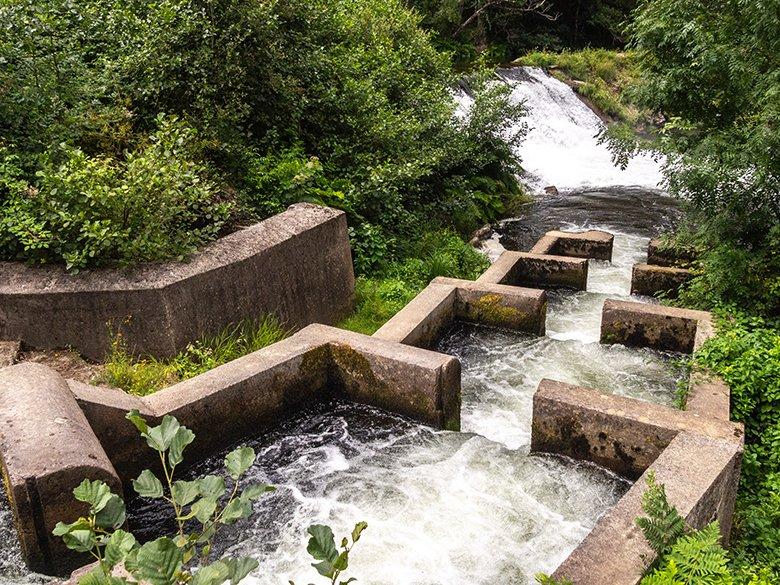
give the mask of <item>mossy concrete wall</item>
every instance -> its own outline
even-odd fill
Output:
[[[170,262],[125,269],[105,269],[69,274],[59,267],[33,267],[19,263],[0,263],[0,339],[19,340],[30,346],[43,349],[71,346],[90,359],[102,359],[110,347],[110,326],[121,333],[132,351],[162,357],[171,356],[202,336],[215,334],[231,323],[273,314],[290,327],[299,328],[314,322],[334,323],[351,312],[354,294],[354,279],[345,213],[330,208],[298,203],[285,212],[213,242],[184,262]]]
[[[588,267],[587,259],[536,253],[512,252],[506,251],[499,258],[477,281],[481,283],[494,283],[515,286],[522,286],[548,288],[569,288],[577,290],[585,290],[587,285]]]
[[[607,232],[596,230],[591,230],[583,232],[567,232],[555,230],[546,233],[534,246],[529,252],[533,253],[588,258],[611,261],[612,255],[614,236]]]

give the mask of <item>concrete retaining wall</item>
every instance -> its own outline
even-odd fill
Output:
[[[671,249],[664,246],[663,241],[659,238],[654,238],[649,242],[648,249],[648,258],[647,263],[653,265],[672,267],[688,267],[695,259],[695,255],[693,251]]]
[[[32,267],[19,263],[0,263],[0,339],[20,340],[31,346],[44,349],[72,346],[88,358],[101,360],[110,346],[109,324],[121,332],[133,352],[163,357],[174,355],[191,342],[241,320],[273,314],[289,326],[298,328],[314,322],[332,323],[349,314],[353,304],[354,280],[345,214],[329,208],[299,203],[285,212],[213,242],[184,263],[174,262],[147,265],[132,269],[104,269],[72,275],[57,267]]]
[[[51,574],[63,574],[89,561],[90,557],[69,551],[52,532],[58,521],[71,522],[87,512],[87,506],[74,501],[73,490],[85,479],[106,481],[118,494],[122,492],[121,483],[105,452],[73,397],[65,380],[53,370],[38,364],[26,363],[0,369],[0,456],[6,492],[12,508],[23,556],[33,571]]]

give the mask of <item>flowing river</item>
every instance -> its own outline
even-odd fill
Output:
[[[504,221],[491,241],[492,249],[527,249],[548,229],[599,228],[615,233],[613,263],[591,261],[587,292],[551,291],[545,337],[458,324],[439,343],[438,350],[458,356],[463,364],[463,432],[439,431],[369,407],[337,402],[319,406],[248,442],[259,454],[250,479],[274,484],[279,489],[259,502],[255,517],[220,533],[219,552],[258,557],[261,566],[246,583],[282,585],[291,580],[301,585],[320,581],[306,552],[306,528],[313,523],[329,523],[340,538],[359,520],[370,525],[352,553],[349,574],[365,584],[430,585],[529,584],[538,571],[551,572],[570,553],[630,485],[622,479],[597,467],[547,455],[529,454],[532,394],[544,376],[669,405],[682,372],[669,354],[597,343],[603,299],[628,297],[632,263],[643,260],[648,238],[675,222],[676,207],[656,189],[661,176],[656,162],[649,158],[636,161],[624,171],[612,167],[607,150],[595,141],[601,122],[567,87],[536,68],[501,71],[502,78],[513,87],[513,99],[526,101],[530,131],[520,152],[530,186],[540,196],[518,219]],[[21,581],[25,575],[12,531],[7,504],[0,501],[0,580]],[[153,504],[136,499],[130,502],[133,530],[149,537],[171,530],[171,518]],[[190,469],[192,475],[211,472],[220,467],[224,453]],[[542,195],[542,189],[556,184],[560,195]]]

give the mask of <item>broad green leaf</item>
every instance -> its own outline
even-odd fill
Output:
[[[210,497],[203,497],[194,503],[191,508],[191,514],[203,524],[209,521],[215,513],[217,506],[216,500]]]
[[[159,538],[140,547],[137,552],[135,561],[136,569],[133,575],[140,579],[146,581],[152,585],[171,585],[177,581],[176,577],[182,567],[183,552],[170,538]]]
[[[170,450],[168,456],[169,462],[172,467],[174,467],[183,461],[183,452],[187,445],[193,442],[195,438],[195,434],[190,430],[185,427],[179,427],[170,444]]]
[[[113,530],[118,528],[124,524],[126,519],[126,509],[124,501],[118,496],[112,494],[110,498],[102,510],[95,515],[95,520],[96,526],[105,530]]]
[[[237,558],[226,558],[221,560],[230,568],[230,577],[231,585],[236,585],[248,575],[252,571],[256,569],[259,565],[258,561],[250,557],[241,557]]]
[[[92,550],[96,544],[95,536],[93,530],[83,529],[70,530],[68,533],[62,535],[62,539],[67,548],[80,552],[88,552]]]
[[[172,487],[172,495],[175,502],[180,506],[188,505],[196,499],[200,493],[197,481],[189,481],[177,480]]]
[[[341,571],[345,571],[348,567],[348,551],[344,551],[339,554],[336,560],[333,564],[334,569]]]
[[[72,523],[68,524],[61,522],[57,523],[52,533],[56,536],[62,536],[74,530],[89,530],[91,526],[88,520],[82,517]]]
[[[141,434],[145,436],[148,431],[148,426],[145,419],[141,417],[140,413],[137,409],[133,409],[127,414],[125,418],[133,423],[134,425]]]
[[[241,519],[248,518],[252,513],[251,501],[244,501],[240,499],[233,499],[224,509],[221,516],[221,522],[225,524],[231,524]]]
[[[318,560],[326,560],[330,563],[334,562],[338,556],[338,552],[335,545],[334,536],[330,527],[325,525],[312,525],[308,528],[308,532],[311,536],[307,548],[307,552],[314,558]]]
[[[252,466],[255,461],[256,455],[254,449],[245,446],[236,449],[228,454],[225,460],[225,466],[232,479],[236,480],[248,470]]]
[[[180,427],[179,423],[173,416],[167,415],[163,418],[161,425],[149,428],[146,437],[150,447],[160,452],[166,451],[170,446]]]
[[[81,484],[74,489],[73,494],[78,501],[84,502],[90,504],[90,514],[94,514],[101,510],[106,504],[112,495],[110,487],[103,482],[98,480],[92,481],[84,479]]]
[[[230,576],[230,569],[223,561],[218,561],[208,565],[204,566],[198,569],[192,578],[191,585],[220,585],[228,580]]]
[[[317,570],[320,575],[330,578],[334,578],[335,570],[332,564],[328,560],[324,560],[318,563],[313,563],[312,566]]]
[[[242,499],[251,501],[255,500],[259,498],[263,495],[269,492],[275,491],[277,489],[275,487],[270,485],[264,484],[251,484],[243,490],[240,496]]]
[[[135,537],[130,533],[120,529],[115,531],[109,538],[104,551],[104,560],[111,568],[123,561],[131,550],[136,547],[137,543]]]
[[[207,475],[197,480],[200,494],[204,497],[218,499],[225,495],[226,489],[225,479],[223,477],[214,475]]]
[[[133,486],[135,490],[141,497],[152,498],[161,498],[163,495],[163,486],[161,482],[150,470],[146,469],[141,473],[137,479],[133,480]]]
[[[362,533],[368,526],[367,522],[361,521],[356,524],[352,532],[352,537],[353,543],[358,541]]]

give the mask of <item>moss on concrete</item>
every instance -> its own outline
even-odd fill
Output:
[[[489,293],[482,296],[472,304],[472,318],[479,322],[492,325],[514,324],[515,325],[522,323],[528,316],[528,314],[514,307],[508,306],[504,304],[502,295],[494,293]]]

